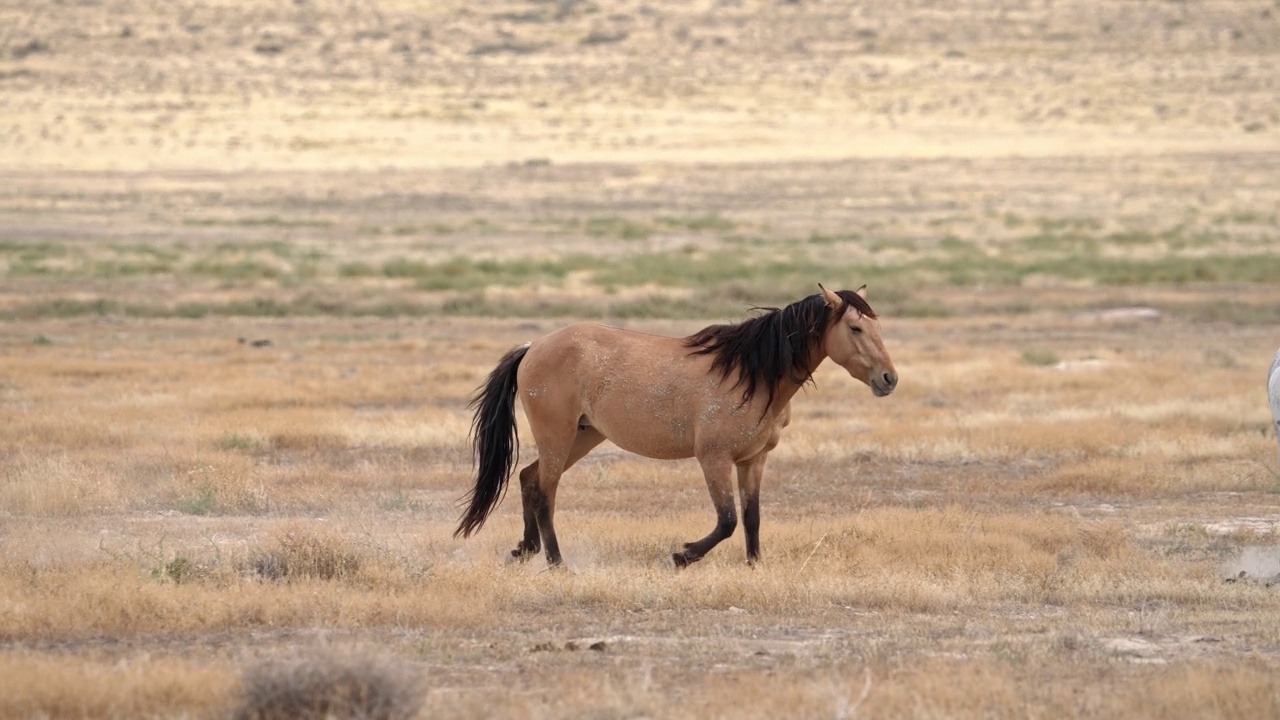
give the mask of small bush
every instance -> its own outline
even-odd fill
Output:
[[[341,265],[338,271],[339,277],[348,278],[373,277],[377,275],[379,271],[367,263],[363,262],[353,262]]]
[[[473,47],[469,54],[478,57],[503,54],[520,55],[527,55],[535,53],[542,49],[543,45],[536,43],[531,43],[505,40],[501,42],[481,44]]]
[[[257,451],[263,449],[263,444],[261,440],[253,436],[227,431],[215,441],[215,445],[218,449],[227,450]]]
[[[645,223],[633,221],[626,218],[614,216],[588,218],[585,223],[583,229],[588,236],[596,238],[613,237],[625,240],[637,240],[646,239],[652,235],[654,229]]]
[[[625,40],[629,37],[629,33],[625,31],[611,32],[596,30],[592,30],[585,36],[579,40],[579,45],[595,45],[617,43]]]
[[[733,221],[714,214],[695,216],[659,216],[656,220],[660,225],[670,228],[701,232],[728,232],[733,230],[736,225]]]
[[[281,273],[277,268],[262,262],[250,260],[243,260],[231,262],[224,262],[206,259],[195,262],[185,268],[185,272],[192,275],[234,280],[275,279],[280,277]]]
[[[1039,367],[1056,365],[1060,360],[1057,354],[1051,350],[1043,349],[1029,349],[1022,352],[1022,361],[1026,364]]]
[[[308,657],[267,660],[246,668],[243,679],[242,698],[231,716],[236,720],[276,720],[312,718],[348,718],[366,720],[406,720],[416,715],[423,701],[422,683],[415,672],[387,658],[360,651],[315,651]]]
[[[176,504],[177,509],[184,514],[202,516],[213,514],[216,506],[216,488],[212,483],[206,482],[199,486],[196,495],[180,498]]]
[[[252,562],[252,569],[259,576],[273,580],[296,579],[313,579],[328,580],[348,578],[355,575],[360,566],[360,558],[347,550],[338,539],[294,532],[288,532],[278,538],[275,549],[258,555]]]
[[[170,582],[176,584],[180,584],[194,580],[202,575],[203,570],[198,564],[183,556],[177,556],[158,567],[152,569],[151,575],[154,579],[164,582]]]
[[[432,267],[422,262],[409,260],[404,258],[396,258],[385,262],[382,266],[382,274],[388,278],[420,278],[430,276],[434,271]]]

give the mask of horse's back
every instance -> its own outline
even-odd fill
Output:
[[[693,455],[694,413],[705,404],[708,374],[705,359],[690,355],[679,338],[651,335],[590,323],[580,323],[564,327],[533,342],[521,366],[519,380],[521,400],[531,421],[566,423],[569,418],[592,425],[621,448],[652,457],[687,457]]]
[[[669,362],[681,359],[686,353],[681,340],[677,338],[645,334],[595,323],[576,323],[559,329],[531,343],[527,359],[535,363],[551,363],[560,368],[573,370],[579,373],[616,374],[620,372],[643,372],[643,367],[636,367],[646,361],[659,361]]]

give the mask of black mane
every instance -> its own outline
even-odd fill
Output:
[[[714,355],[712,367],[724,380],[736,371],[740,376],[734,387],[745,386],[743,400],[748,403],[762,387],[768,395],[765,411],[771,406],[778,386],[785,378],[801,385],[809,381],[814,340],[821,336],[832,322],[851,306],[864,316],[875,318],[875,313],[864,299],[852,291],[842,290],[835,293],[844,301],[839,313],[832,315],[822,294],[815,294],[782,308],[756,308],[764,313],[737,324],[722,324],[709,326],[684,339],[685,347],[696,348],[692,355]]]

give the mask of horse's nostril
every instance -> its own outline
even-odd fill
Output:
[[[887,372],[883,374],[883,379],[886,385],[892,386],[896,384],[897,379],[895,374]]]

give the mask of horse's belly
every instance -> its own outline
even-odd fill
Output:
[[[678,416],[659,417],[640,413],[625,413],[621,417],[613,418],[590,417],[590,423],[618,447],[643,456],[658,459],[676,459],[692,457],[694,453],[693,432],[688,421]]]

